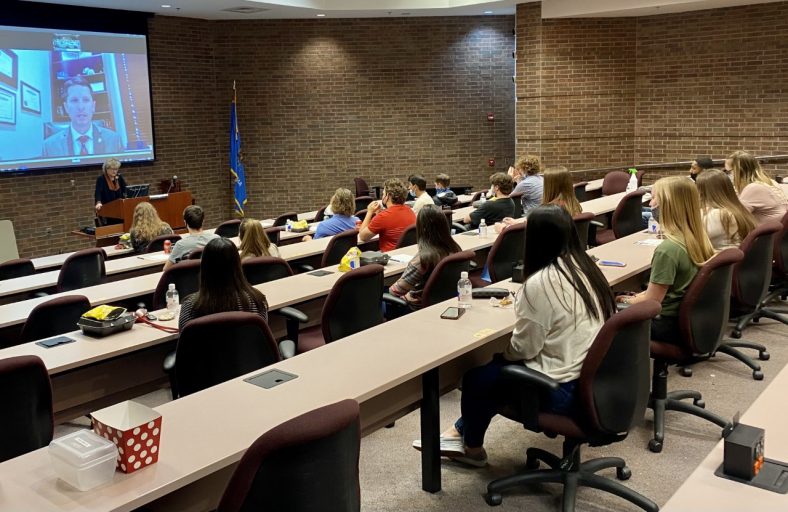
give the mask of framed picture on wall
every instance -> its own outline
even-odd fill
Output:
[[[28,84],[23,81],[21,83],[21,108],[23,110],[39,114],[41,113],[41,94],[39,90]]]
[[[16,95],[12,92],[0,88],[0,123],[5,124],[9,124],[16,125]]]
[[[15,89],[18,87],[18,56],[12,50],[6,49],[0,49],[0,81]]]

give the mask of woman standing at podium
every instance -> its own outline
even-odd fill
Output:
[[[121,164],[117,159],[111,158],[104,163],[102,167],[103,173],[96,179],[95,194],[95,209],[97,217],[98,225],[104,225],[118,223],[122,223],[122,220],[116,219],[106,218],[99,215],[101,208],[106,203],[125,197],[126,189],[126,184],[124,178],[119,173]]]

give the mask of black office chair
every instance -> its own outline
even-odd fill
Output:
[[[606,321],[598,333],[585,358],[576,391],[576,406],[573,414],[568,415],[546,412],[540,402],[545,393],[559,388],[558,382],[543,374],[519,364],[503,367],[503,376],[511,381],[511,395],[498,413],[522,424],[528,430],[545,433],[549,437],[564,436],[563,453],[560,457],[537,448],[527,448],[526,471],[496,480],[488,485],[485,500],[489,505],[499,505],[502,501],[501,493],[510,488],[539,483],[559,483],[564,485],[562,511],[569,512],[575,511],[575,498],[578,486],[592,487],[623,498],[647,511],[656,512],[659,508],[654,502],[617,482],[597,475],[600,470],[615,467],[618,480],[629,480],[631,473],[624,460],[617,457],[607,457],[581,462],[581,445],[603,446],[625,440],[629,431],[643,418],[648,396],[649,334],[650,322],[660,311],[660,305],[653,301],[645,301],[616,314]],[[550,469],[537,470],[541,461],[545,462]]]
[[[276,227],[281,226],[285,226],[288,220],[295,222],[298,221],[298,214],[295,212],[287,212],[275,218],[273,226]]]
[[[353,247],[358,245],[358,229],[351,229],[332,236],[322,256],[320,266],[325,267],[339,264],[343,256]],[[310,272],[316,269],[310,265],[302,264],[297,267],[303,272]]]
[[[687,413],[707,420],[725,429],[729,422],[723,418],[705,410],[701,394],[695,391],[667,391],[668,369],[670,365],[689,365],[701,360],[706,360],[718,350],[727,324],[733,268],[744,257],[739,249],[727,249],[716,255],[701,267],[683,297],[679,311],[680,339],[669,342],[652,340],[650,346],[651,356],[653,360],[652,384],[649,408],[654,409],[654,436],[649,442],[649,449],[654,452],[661,452],[664,442],[665,411],[672,410]],[[681,374],[688,375],[690,369],[684,368]],[[692,404],[681,401],[689,398],[693,400]]]
[[[295,275],[288,263],[284,259],[276,257],[260,257],[248,258],[242,261],[242,268],[247,281],[252,285],[256,285]]]
[[[153,295],[153,308],[154,310],[166,307],[166,293],[170,284],[174,283],[179,295],[180,300],[184,299],[189,295],[199,290],[199,276],[201,261],[189,259],[190,260],[183,260],[165,270],[162,274]]]
[[[426,307],[449,299],[457,296],[457,284],[463,271],[468,272],[470,268],[470,263],[475,257],[475,253],[471,251],[464,251],[452,254],[442,259],[436,266],[430,274],[424,286],[422,294],[422,307]],[[399,302],[400,306],[404,303]]]
[[[0,463],[46,446],[52,441],[54,429],[51,383],[47,369],[42,360],[36,356],[20,356],[0,359],[0,408],[3,414],[3,429],[0,438]]]
[[[200,247],[198,247],[188,253],[188,255],[184,258],[183,259],[193,260],[197,260],[197,261],[201,260],[202,255],[204,250],[204,248]]]
[[[782,231],[775,236],[773,255],[772,290],[769,294],[763,301],[764,306],[779,298],[785,301],[788,296],[788,212],[783,217],[781,222],[782,226]],[[764,308],[764,310],[773,311],[769,308]]]
[[[579,239],[583,248],[587,248],[589,245],[589,238],[590,224],[595,218],[594,214],[590,212],[586,212],[573,216],[574,225]]]
[[[588,181],[583,181],[574,184],[573,186],[575,195],[578,201],[582,203],[588,200],[588,194],[586,190],[586,186],[588,185]]]
[[[376,200],[372,197],[367,195],[365,196],[357,196],[355,199],[355,209],[358,211],[362,210],[366,210],[371,202]]]
[[[234,238],[239,236],[239,233],[241,221],[240,219],[232,219],[222,223],[216,228],[215,233],[217,235],[224,238]]]
[[[516,219],[523,217],[524,212],[523,208],[522,199],[524,194],[521,191],[516,193],[510,193],[509,198],[513,200],[514,204],[514,212],[512,217]]]
[[[629,193],[622,198],[613,213],[611,225],[610,229],[597,230],[595,236],[594,245],[601,245],[637,232],[643,230],[642,217],[642,211],[643,197],[647,191],[639,189]]]
[[[482,287],[511,278],[513,273],[513,267],[524,260],[526,222],[522,222],[505,227],[495,240],[488,254],[485,265],[489,271],[490,282],[485,281],[482,277],[482,269],[475,270],[469,276],[474,287]]]
[[[367,183],[363,178],[358,177],[354,178],[355,197],[370,196],[370,188]]]
[[[214,314],[196,318],[186,324],[180,334],[175,351],[174,371],[169,374],[174,378],[173,389],[173,398],[182,397],[199,391],[277,362],[281,360],[280,348],[265,321],[258,315],[254,313],[234,311]]]
[[[318,210],[317,211],[314,220],[314,222],[320,222],[325,219],[325,213],[326,207],[323,207]]]
[[[217,512],[241,512],[255,510],[306,512],[329,510],[333,512],[360,512],[359,458],[360,446],[359,404],[352,400],[344,400],[295,417],[263,434],[247,450],[235,470],[220,501]]]
[[[104,282],[106,275],[105,264],[106,254],[102,248],[91,248],[78,251],[69,256],[64,262],[58,276],[57,289],[58,292],[64,292],[86,287],[100,284]]]
[[[42,339],[78,330],[77,322],[84,313],[91,309],[91,305],[87,297],[80,295],[68,295],[54,298],[39,304],[32,309],[24,323],[20,337],[20,342],[24,343]]]
[[[417,227],[415,223],[405,228],[405,229],[402,233],[397,243],[396,248],[400,248],[409,246],[417,244]]]
[[[273,227],[264,228],[264,231],[270,242],[276,245],[280,245],[280,236],[283,230],[282,226],[275,226],[277,227],[271,226]]]
[[[383,295],[383,266],[372,264],[345,273],[336,281],[323,304],[320,325],[300,331],[296,341],[298,353],[303,353],[377,325],[383,322],[381,299]]]
[[[622,171],[611,171],[604,176],[602,186],[601,192],[603,196],[612,195],[618,193],[625,192],[629,182],[630,177],[629,173]]]
[[[150,253],[163,251],[165,242],[168,240],[174,245],[177,241],[181,240],[181,236],[174,234],[170,234],[168,235],[162,235],[155,238],[148,244],[144,251],[146,253]]]
[[[755,318],[759,316],[771,279],[774,239],[776,234],[782,230],[782,224],[775,222],[769,222],[756,226],[741,243],[740,248],[745,257],[734,267],[731,298],[731,320],[736,321],[731,335],[735,340],[724,340],[720,345],[718,351],[729,355],[739,360],[752,369],[754,380],[763,380],[763,375],[760,365],[738,349],[745,348],[756,350],[760,360],[768,360],[770,356],[764,345],[739,339],[744,328]]]
[[[22,258],[18,259],[15,259],[0,263],[0,281],[10,279],[32,275],[35,273],[35,268],[33,262],[29,259]]]

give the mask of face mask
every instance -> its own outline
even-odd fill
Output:
[[[659,222],[659,207],[652,207],[651,212],[652,214],[652,218],[657,222]]]

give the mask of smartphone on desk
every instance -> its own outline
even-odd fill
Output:
[[[50,348],[69,343],[77,341],[75,339],[64,336],[56,336],[58,337],[51,338],[36,342],[36,344],[42,347],[46,348]]]
[[[621,267],[625,267],[626,263],[618,261],[606,260],[601,260],[597,263],[602,266]]]
[[[440,319],[447,319],[456,320],[460,318],[464,314],[465,310],[464,308],[453,307],[449,307],[441,314]]]

